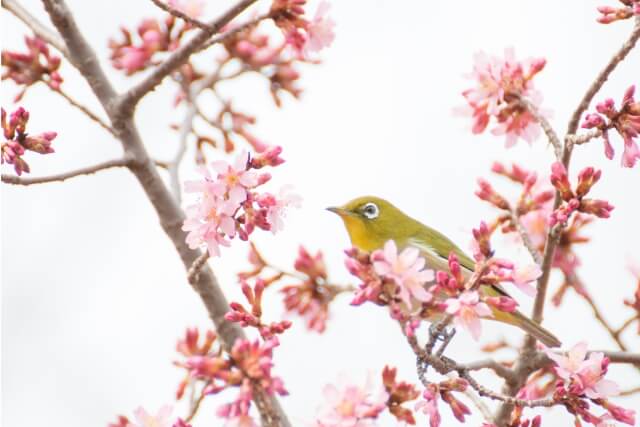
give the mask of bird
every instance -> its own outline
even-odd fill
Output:
[[[342,219],[353,246],[360,250],[370,253],[383,247],[387,241],[393,240],[399,249],[410,247],[418,248],[428,267],[435,270],[449,271],[448,258],[451,252],[456,253],[466,280],[470,277],[475,268],[475,262],[442,233],[412,218],[384,199],[372,196],[364,196],[356,198],[341,206],[327,208],[327,210],[336,214]],[[558,338],[541,326],[518,311],[510,312],[501,311],[492,306],[492,317],[488,318],[515,326],[525,331],[548,347],[558,347],[562,344]],[[489,296],[509,296],[501,286],[483,285],[479,289],[481,294]]]

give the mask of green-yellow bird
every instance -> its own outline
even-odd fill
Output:
[[[448,271],[448,256],[452,251],[456,254],[466,277],[470,276],[474,269],[475,265],[474,261],[461,250],[449,239],[441,233],[408,216],[386,200],[371,196],[366,196],[355,199],[340,207],[332,207],[327,209],[339,215],[343,221],[348,232],[352,244],[359,249],[368,252],[382,248],[387,241],[394,240],[399,249],[411,246],[418,248],[425,259],[428,266],[433,269]],[[490,319],[516,326],[530,334],[548,347],[559,347],[562,343],[551,333],[519,312],[505,312],[492,308],[493,313]],[[491,296],[509,295],[501,288],[496,286],[483,286],[479,289],[483,294]]]

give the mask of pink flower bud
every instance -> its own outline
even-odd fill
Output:
[[[575,197],[574,196],[570,186],[566,170],[563,164],[559,162],[555,162],[552,166],[552,172],[550,178],[551,183],[559,192],[563,200],[568,201]]]
[[[498,297],[489,297],[485,298],[485,302],[501,311],[508,312],[514,312],[518,306],[518,303],[510,297],[503,296]]]
[[[597,128],[601,128],[605,126],[605,122],[603,118],[598,114],[592,113],[586,115],[581,127],[586,129]]]
[[[580,198],[586,195],[594,184],[599,180],[601,175],[601,171],[599,170],[596,171],[593,167],[586,167],[579,173],[578,178],[578,184],[576,190],[576,197]]]
[[[585,213],[589,213],[602,218],[610,218],[610,212],[615,208],[606,201],[602,200],[592,199],[583,199],[580,203],[580,211]]]
[[[51,141],[57,136],[57,132],[45,132],[36,136],[29,135],[25,138],[24,143],[24,147],[29,150],[42,154],[54,153],[54,150],[51,146]]]

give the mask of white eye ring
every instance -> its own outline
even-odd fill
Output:
[[[368,203],[363,206],[362,211],[364,216],[369,219],[374,219],[378,217],[379,215],[379,209],[377,205],[373,203]]]

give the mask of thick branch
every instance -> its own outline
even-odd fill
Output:
[[[1,174],[2,182],[9,184],[26,186],[29,185],[64,181],[68,179],[83,175],[90,175],[102,170],[118,167],[128,167],[132,161],[126,158],[121,158],[100,163],[92,166],[86,167],[60,174],[41,177],[21,177],[5,174]]]
[[[213,35],[220,31],[220,29],[257,0],[241,0],[233,6],[219,17],[209,24],[208,29],[203,29],[191,39],[173,53],[161,64],[156,68],[143,80],[124,94],[119,103],[121,112],[130,115],[141,98],[161,83],[163,79],[169,75],[188,60],[191,55],[200,49],[205,42]]]
[[[79,30],[64,0],[42,0],[53,23],[61,34],[67,45],[72,61],[78,68],[102,104],[113,123],[113,127],[127,155],[134,160],[130,168],[138,180],[157,213],[163,229],[174,245],[187,270],[201,255],[200,251],[191,250],[185,242],[186,234],[181,228],[185,216],[159,175],[154,163],[147,153],[134,122],[130,111],[125,113],[119,109],[131,107],[117,101],[118,97],[100,66],[94,53]],[[223,317],[229,310],[228,304],[216,278],[208,267],[204,266],[192,287],[199,295],[216,327],[218,335],[226,348],[230,349],[236,340],[245,338],[244,332],[237,324],[228,322]],[[254,397],[264,425],[270,427],[280,426],[289,427],[289,421],[276,398],[268,395],[262,387],[256,386]],[[244,0],[239,3],[220,19],[220,27],[226,23],[254,1]],[[176,52],[183,52],[169,60],[169,65],[164,65],[167,74],[189,56],[191,52],[184,47]],[[157,84],[152,83],[149,90]]]
[[[2,7],[6,9],[19,19],[39,37],[59,51],[65,58],[69,59],[69,53],[64,43],[57,34],[45,26],[25,9],[16,0],[2,0]]]

